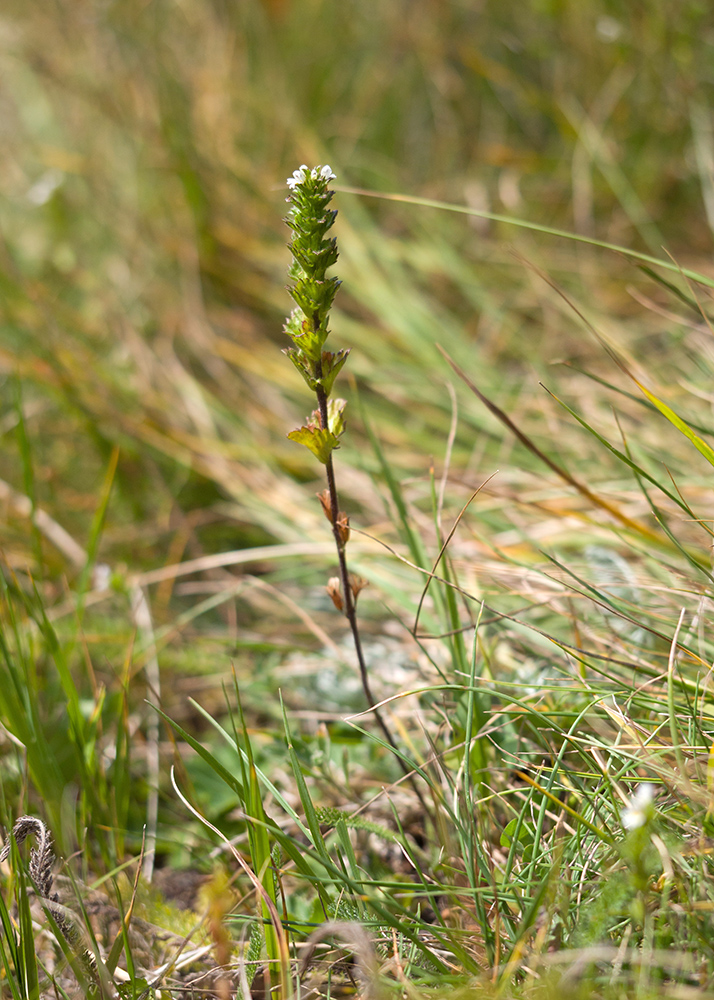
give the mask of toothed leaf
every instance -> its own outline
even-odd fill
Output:
[[[350,352],[348,348],[337,352],[330,352],[324,351],[322,354],[322,377],[317,381],[321,384],[326,396],[330,396],[336,377],[343,366]]]
[[[302,444],[309,448],[322,464],[326,464],[333,450],[339,447],[339,441],[337,437],[332,431],[304,425],[288,433],[287,438]]]

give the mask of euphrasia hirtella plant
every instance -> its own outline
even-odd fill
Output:
[[[345,429],[344,414],[346,401],[331,396],[336,377],[347,359],[349,350],[333,352],[323,349],[329,334],[329,315],[340,281],[335,277],[327,277],[327,271],[338,259],[337,241],[328,235],[338,213],[329,207],[333,195],[328,183],[336,177],[328,165],[309,168],[304,164],[287,180],[290,208],[286,221],[293,234],[289,245],[293,258],[288,274],[292,282],[289,291],[297,306],[287,319],[284,329],[294,346],[284,350],[316,397],[317,406],[304,425],[290,432],[287,437],[308,447],[325,466],[327,488],[319,496],[323,510],[332,527],[339,563],[339,577],[331,578],[326,589],[336,608],[344,613],[351,630],[365,697],[388,743],[396,749],[396,744],[377,706],[371,690],[356,617],[355,602],[366,581],[348,572],[345,551],[350,532],[348,517],[339,507],[332,456]],[[398,762],[413,785],[415,781],[405,761],[398,755]],[[415,789],[426,811],[426,804],[416,785]]]
[[[337,240],[328,235],[338,213],[329,207],[333,194],[328,183],[336,177],[328,165],[309,168],[303,164],[288,180],[290,210],[285,221],[293,232],[289,247],[293,257],[288,273],[292,283],[288,289],[296,305],[283,327],[295,346],[284,350],[316,398],[318,405],[304,425],[291,431],[289,438],[308,447],[326,468],[328,487],[319,497],[326,516],[332,525],[340,559],[340,578],[331,579],[328,591],[335,605],[350,618],[354,600],[365,583],[354,576],[348,578],[344,561],[344,548],[349,536],[348,517],[339,510],[331,453],[337,448],[345,428],[344,413],[346,400],[331,397],[336,377],[346,361],[349,350],[330,351],[324,349],[329,333],[329,315],[340,281],[335,277],[328,277],[326,272],[338,259]],[[341,595],[340,584],[346,593]]]

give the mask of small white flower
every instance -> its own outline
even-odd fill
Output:
[[[303,164],[300,168],[294,171],[292,176],[286,182],[289,188],[294,191],[298,185],[303,185],[308,178],[313,181],[322,180],[326,182],[336,178],[336,176],[329,165],[321,166],[317,166],[309,170],[307,165]]]
[[[66,174],[56,168],[51,168],[44,173],[32,186],[27,193],[27,197],[30,202],[38,206],[46,204],[50,199],[54,193],[62,184]]]
[[[111,567],[107,564],[101,563],[97,563],[94,567],[92,575],[92,585],[93,589],[101,591],[109,589],[111,583],[112,575]]]
[[[622,23],[611,17],[607,16],[603,16],[598,19],[596,26],[596,33],[602,41],[610,43],[614,42],[621,38],[624,30]]]
[[[305,182],[307,176],[306,172],[308,168],[306,164],[302,164],[300,168],[294,171],[292,176],[287,179],[286,183],[291,190],[295,190],[296,186]]]
[[[629,805],[622,811],[622,822],[625,829],[630,830],[636,829],[644,825],[653,816],[654,787],[650,782],[640,784],[630,799]]]

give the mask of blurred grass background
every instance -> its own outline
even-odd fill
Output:
[[[687,2],[656,10],[649,4],[540,2],[528,4],[408,2],[153,2],[5,5],[0,28],[1,107],[2,365],[5,375],[20,374],[38,456],[38,498],[81,540],[112,445],[122,448],[105,547],[133,564],[155,565],[180,526],[195,550],[305,537],[307,513],[299,481],[313,475],[306,458],[283,435],[306,407],[301,387],[277,350],[285,310],[284,179],[300,162],[330,162],[344,184],[427,196],[508,214],[660,253],[662,243],[682,263],[708,268],[714,148],[710,110],[714,21],[708,3]],[[618,260],[496,225],[345,196],[339,198],[342,293],[336,329],[342,343],[356,348],[351,365],[395,460],[411,471],[424,470],[424,455],[442,453],[450,410],[445,367],[433,348],[437,340],[522,409],[529,409],[535,373],[552,360],[590,358],[593,347],[544,287],[508,254],[510,240],[574,289],[588,279],[589,306],[629,325],[615,336],[639,339],[659,335],[662,319],[648,320],[623,289],[638,273]],[[457,451],[462,461],[493,444],[479,434],[485,421],[472,404],[462,416]],[[17,458],[8,447],[2,457],[4,478],[18,486]],[[536,393],[540,419],[550,405]]]
[[[344,186],[429,197],[565,229],[664,256],[709,275],[714,205],[714,15],[708,2],[684,0],[670,5],[574,0],[476,2],[328,0],[91,0],[26,4],[7,1],[0,17],[0,353],[3,393],[0,477],[6,484],[0,540],[5,560],[21,577],[30,570],[60,621],[83,564],[70,549],[33,536],[20,495],[28,495],[83,548],[89,545],[98,498],[116,447],[118,464],[97,558],[125,575],[222,552],[281,543],[314,547],[317,559],[255,560],[235,602],[219,599],[231,577],[223,568],[174,586],[169,574],[151,595],[169,701],[219,685],[233,655],[246,679],[275,652],[315,643],[315,623],[339,640],[341,633],[317,588],[328,574],[330,530],[313,496],[322,487],[314,461],[284,437],[310,408],[303,385],[280,351],[286,311],[285,179],[300,163],[330,163]],[[503,554],[531,565],[545,546],[577,553],[598,534],[590,513],[488,414],[451,372],[434,345],[438,342],[549,453],[617,498],[632,517],[649,517],[648,504],[605,453],[538,386],[539,379],[585,411],[603,433],[618,433],[606,392],[578,368],[631,389],[567,303],[524,260],[544,269],[634,366],[643,360],[672,406],[685,396],[691,419],[711,425],[712,338],[682,281],[679,300],[619,256],[488,221],[344,193],[337,195],[341,290],[333,322],[335,346],[354,348],[341,389],[350,401],[349,432],[337,457],[344,502],[358,524],[394,543],[389,500],[363,425],[363,408],[400,477],[418,528],[432,540],[429,469],[441,475],[456,403],[458,407],[446,500],[453,513],[489,474],[501,472],[476,501],[460,547],[462,581],[478,593],[500,587],[509,608],[543,595],[504,567]],[[619,396],[619,420],[637,433],[638,459],[655,467],[664,453],[692,496],[708,498],[706,471],[665,426],[643,418],[641,403]],[[116,595],[87,615],[84,639],[94,669],[112,684],[136,627]],[[403,592],[405,570],[355,548],[356,567],[380,586],[364,596],[366,629],[381,634],[382,601],[412,613],[418,578]],[[255,718],[268,724],[273,712],[259,676]],[[309,607],[313,635],[295,608]]]

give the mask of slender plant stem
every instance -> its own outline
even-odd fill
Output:
[[[371,689],[357,621],[355,604],[350,584],[344,542],[340,532],[339,517],[339,501],[336,484],[332,455],[331,453],[325,466],[330,504],[331,522],[337,550],[340,576],[343,594],[344,612],[351,629],[365,697],[388,742],[394,747],[394,741],[378,708]],[[323,428],[328,426],[327,398],[322,388],[318,386],[317,393],[318,405]],[[320,371],[317,377],[322,377]],[[322,367],[318,361],[317,366]]]
[[[396,752],[396,757],[427,815],[429,811],[423,796],[415,781],[413,773],[399,754],[399,749],[378,707],[370,686],[368,672],[363,650],[356,612],[356,608],[350,583],[344,542],[340,529],[339,501],[336,484],[332,454],[330,454],[325,465],[330,504],[331,522],[337,550],[344,609],[351,631],[359,668],[362,685],[366,700],[387,742]],[[319,385],[316,391],[321,422],[323,427],[328,427],[327,397]],[[318,361],[316,367],[316,377],[321,378],[321,365]]]

